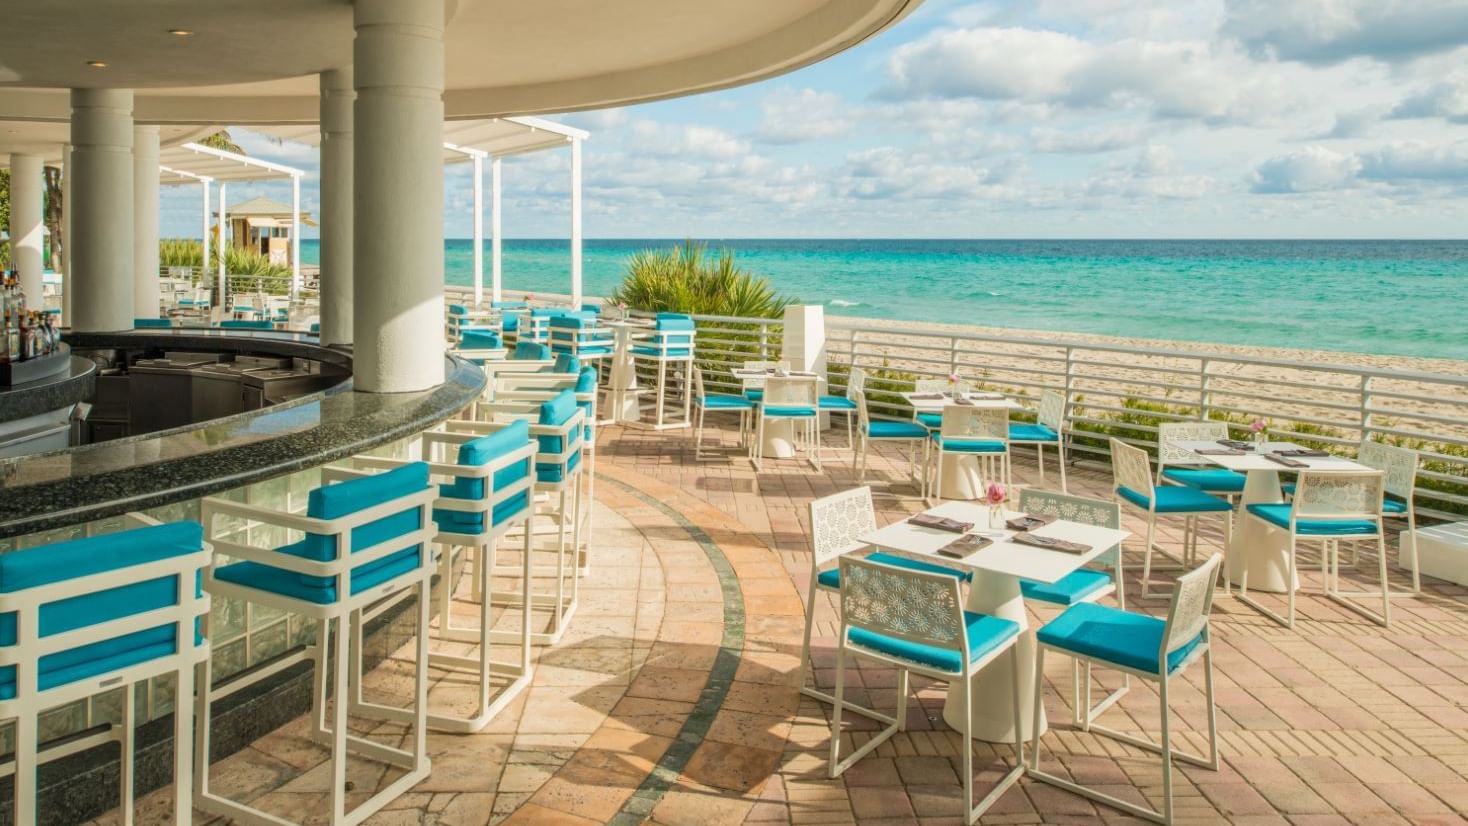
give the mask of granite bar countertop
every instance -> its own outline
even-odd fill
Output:
[[[0,539],[56,528],[209,495],[343,458],[423,430],[453,416],[478,397],[487,379],[476,366],[446,355],[445,383],[427,391],[393,394],[354,392],[349,378],[327,390],[267,408],[164,431],[0,461]],[[350,350],[321,347],[314,337],[293,333],[191,330],[144,330],[135,332],[75,334],[66,337],[73,348],[158,349],[262,354],[308,358],[350,368]]]
[[[68,370],[52,376],[11,386],[0,387],[0,423],[20,420],[69,407],[78,402],[91,398],[95,389],[96,377],[96,366],[89,360],[72,356]]]

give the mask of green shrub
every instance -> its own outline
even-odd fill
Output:
[[[625,302],[630,309],[649,312],[675,312],[748,318],[779,318],[796,299],[776,294],[768,279],[743,269],[736,264],[734,250],[723,247],[716,256],[709,257],[704,244],[688,241],[668,249],[647,249],[636,252],[629,258],[623,282],[607,298],[612,302]]]
[[[272,263],[269,257],[256,251],[228,247],[225,251],[226,272],[232,276],[253,276],[262,278],[259,289],[271,294],[286,294],[289,290],[289,278],[292,273],[291,267]],[[202,257],[202,243],[192,239],[162,239],[159,245],[160,265],[200,268]],[[211,256],[208,270],[215,271],[218,265],[218,250],[211,245]]]

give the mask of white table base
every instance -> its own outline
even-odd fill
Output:
[[[632,334],[635,328],[629,325],[620,325],[615,328],[615,344],[609,386],[610,416],[614,421],[633,422],[640,420],[639,397],[640,389],[631,352]]]
[[[1247,567],[1250,591],[1285,593],[1288,587],[1298,588],[1298,579],[1292,586],[1288,586],[1288,536],[1286,532],[1271,528],[1260,520],[1247,514],[1247,504],[1283,503],[1278,472],[1271,470],[1249,470],[1246,475],[1246,482],[1226,559],[1226,574],[1230,582],[1238,586]]]
[[[795,422],[791,419],[776,419],[776,420],[764,422],[762,450],[762,458],[792,459],[796,455],[795,434]]]
[[[967,610],[1012,620],[1021,627],[1016,645],[1020,669],[1020,721],[1025,741],[1031,738],[1034,692],[1035,641],[1028,629],[1027,615],[1017,579],[1012,576],[979,570],[975,572],[970,588]],[[972,732],[975,739],[996,743],[1013,744],[1015,737],[1013,714],[1011,656],[1007,651],[985,667],[974,679],[972,701]],[[960,688],[956,683],[950,686],[943,713],[944,720],[957,731],[962,729]],[[1041,735],[1048,729],[1043,707],[1040,712]]]
[[[940,462],[939,474],[942,480],[941,490],[943,499],[966,500],[978,499],[985,486],[981,471],[979,457],[971,455],[950,454]]]

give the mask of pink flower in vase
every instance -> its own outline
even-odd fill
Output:
[[[991,507],[997,507],[1003,504],[1007,497],[1007,492],[1004,486],[998,483],[990,483],[985,492],[984,501]]]
[[[1258,434],[1264,432],[1268,424],[1261,418],[1255,418],[1250,425],[1251,432]]]

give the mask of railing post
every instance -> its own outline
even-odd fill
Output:
[[[1371,438],[1372,429],[1371,390],[1373,377],[1362,374],[1359,393],[1360,403],[1360,409],[1361,437],[1363,441]]]
[[[1199,407],[1200,420],[1207,421],[1211,419],[1211,376],[1209,370],[1211,363],[1210,359],[1205,358],[1200,360]]]
[[[769,322],[766,320],[761,320],[759,327],[759,360],[764,361],[768,361],[768,330]]]
[[[958,372],[958,338],[950,336],[950,364],[949,375],[956,375]]]

